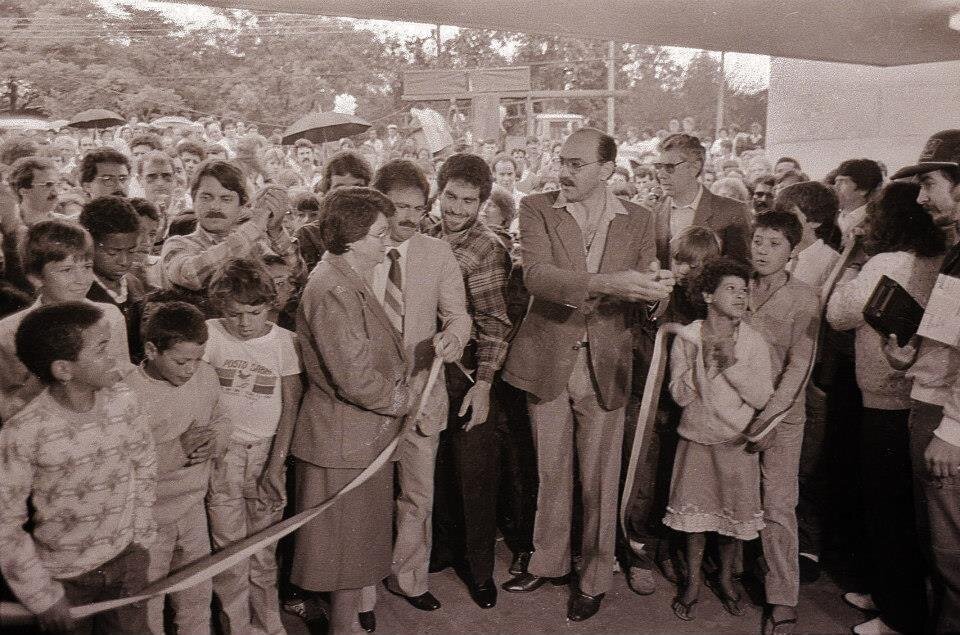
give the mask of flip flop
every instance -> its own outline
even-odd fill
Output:
[[[730,615],[737,616],[742,616],[744,612],[739,603],[742,598],[739,594],[734,596],[727,595],[719,581],[713,577],[707,578],[706,583],[708,587],[718,598],[721,602],[724,608]]]
[[[792,630],[784,632],[778,631],[778,627],[789,625],[796,625],[798,622],[797,618],[788,618],[777,620],[773,619],[772,614],[764,616],[763,631],[763,635],[789,635],[792,631]]]

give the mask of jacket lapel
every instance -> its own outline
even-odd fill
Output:
[[[353,286],[361,300],[364,310],[370,313],[380,321],[384,330],[389,334],[402,359],[404,358],[404,347],[400,335],[389,320],[376,296],[362,278],[341,258],[333,258],[331,263]]]
[[[626,214],[617,214],[611,219],[607,232],[599,272],[624,270],[623,263],[618,260],[628,253],[633,236],[630,225],[630,216]]]
[[[564,208],[557,208],[550,206],[549,217],[552,223],[551,229],[565,252],[569,261],[576,271],[586,271],[586,259],[583,248],[583,238],[581,230],[578,224],[571,214]]]
[[[709,226],[708,222],[715,212],[716,206],[716,197],[704,186],[702,195],[694,215],[693,225],[706,227]]]

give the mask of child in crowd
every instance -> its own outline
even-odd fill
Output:
[[[0,571],[21,603],[36,614],[41,630],[91,633],[140,635],[148,631],[143,602],[122,607],[75,624],[69,610],[73,606],[114,599],[135,593],[147,583],[148,548],[156,537],[152,508],[155,493],[156,455],[148,424],[135,395],[121,382],[117,358],[111,354],[111,326],[100,307],[87,302],[70,302],[37,308],[22,319],[15,336],[16,356],[43,385],[45,390],[0,428]],[[23,528],[30,518],[34,523],[29,532]]]
[[[137,252],[137,258],[132,269],[133,274],[137,276],[146,288],[160,288],[163,282],[160,262],[158,240],[161,245],[166,230],[160,226],[164,218],[154,204],[142,198],[132,198],[130,202],[139,219],[141,232]]]
[[[836,221],[839,210],[839,202],[833,189],[819,182],[809,181],[792,185],[782,190],[777,196],[774,207],[775,211],[795,214],[800,221],[803,229],[801,240],[797,246],[797,252],[788,265],[788,269],[794,277],[810,285],[823,296],[825,291],[823,288],[840,258],[841,233]]]
[[[671,259],[670,267],[676,282],[676,286],[667,303],[662,303],[664,313],[658,316],[661,322],[676,322],[682,324],[688,324],[697,318],[701,302],[690,294],[690,283],[698,275],[703,264],[708,259],[720,255],[722,247],[720,239],[715,232],[706,227],[693,225],[683,230],[670,241]]]
[[[268,320],[283,328],[293,331],[295,327],[295,317],[296,309],[299,304],[300,288],[296,275],[292,272],[291,268],[283,258],[275,254],[268,253],[263,256],[263,262],[274,283],[276,290],[276,296],[268,312]]]
[[[204,316],[197,308],[182,302],[150,304],[142,329],[146,360],[125,379],[147,413],[157,452],[158,476],[155,513],[158,523],[158,537],[150,552],[149,580],[156,580],[193,561],[208,555],[211,550],[204,499],[208,492],[211,459],[216,460],[225,443],[226,421],[219,403],[219,384],[216,371],[202,360],[208,332]],[[177,633],[196,635],[210,632],[210,608],[212,582],[205,581],[170,596]],[[153,635],[164,634],[163,595],[149,599],[147,606],[150,631]]]
[[[268,321],[267,314],[277,294],[272,278],[262,265],[252,260],[230,260],[214,274],[209,287],[210,301],[224,317],[208,320],[209,337],[204,357],[215,369],[219,377],[221,403],[228,419],[229,441],[224,457],[213,469],[208,498],[208,509],[214,548],[222,548],[274,523],[281,518],[284,498],[284,466],[302,393],[301,368],[293,333]],[[269,634],[285,633],[279,615],[275,550],[272,546],[214,578],[214,587],[229,622],[226,633],[245,633],[251,626]]]
[[[139,362],[142,355],[139,333],[135,330],[134,321],[136,310],[146,291],[141,282],[131,274],[131,268],[137,256],[137,249],[141,234],[139,218],[127,198],[113,196],[98,198],[86,203],[79,217],[79,223],[90,233],[94,243],[93,266],[94,280],[87,294],[87,300],[114,305],[123,313],[126,324],[130,358],[135,362]]]
[[[707,532],[717,533],[721,567],[714,588],[728,613],[742,615],[733,579],[738,540],[754,540],[764,525],[760,497],[760,467],[758,455],[746,452],[743,434],[758,409],[762,409],[773,392],[770,351],[761,334],[744,322],[750,271],[746,264],[722,256],[706,262],[690,288],[706,307],[706,319],[694,321],[681,330],[672,346],[670,393],[683,411],[678,430],[681,438],[677,447],[665,524],[687,534],[687,581],[671,607],[680,619],[689,621],[703,582],[702,564]]]
[[[767,570],[763,577],[767,607],[764,614],[765,631],[776,632],[778,627],[790,628],[797,620],[796,606],[799,598],[800,564],[797,512],[801,451],[805,434],[807,378],[811,368],[820,322],[820,304],[817,290],[790,274],[786,266],[796,254],[803,234],[802,223],[794,213],[772,211],[758,214],[755,218],[751,242],[751,261],[754,271],[750,286],[748,324],[763,334],[771,350],[773,361],[774,393],[767,404],[750,425],[748,436],[762,438],[749,449],[760,453],[762,477],[761,484],[765,527],[760,533]]]
[[[29,307],[0,320],[0,420],[6,420],[42,391],[42,385],[16,357],[14,342],[14,335],[24,317],[39,306],[62,302],[76,302],[85,300],[94,278],[93,265],[94,244],[89,233],[79,225],[71,221],[59,220],[40,221],[29,228],[22,249],[23,268],[28,279],[39,291],[39,299]],[[100,308],[111,327],[109,350],[123,375],[130,370],[125,318],[117,307],[109,304],[92,303]]]

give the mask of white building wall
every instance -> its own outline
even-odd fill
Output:
[[[767,137],[768,154],[773,162],[780,156],[795,156],[811,178],[821,178],[844,159],[862,157],[883,161],[892,172],[902,166],[915,162],[926,139],[935,132],[947,128],[960,128],[960,61],[883,68],[867,66],[777,58],[772,58],[769,91]]]

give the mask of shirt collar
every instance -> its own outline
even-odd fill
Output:
[[[128,288],[126,276],[123,276],[120,281],[120,288],[119,292],[115,292],[109,288],[102,282],[98,276],[94,276],[94,280],[117,304],[123,304],[127,301],[128,295]]]
[[[606,204],[606,209],[609,214],[619,214],[626,215],[629,214],[619,198],[614,195],[611,188],[604,186],[605,190]],[[583,204],[579,202],[568,202],[561,191],[552,207],[557,209],[566,208],[570,211],[572,206],[578,206],[582,208]]]
[[[676,204],[675,200],[671,196],[671,208],[676,209],[689,208],[695,211],[697,210],[701,201],[703,194],[704,189],[703,184],[699,185],[697,193],[694,199],[689,204],[680,206]]]

